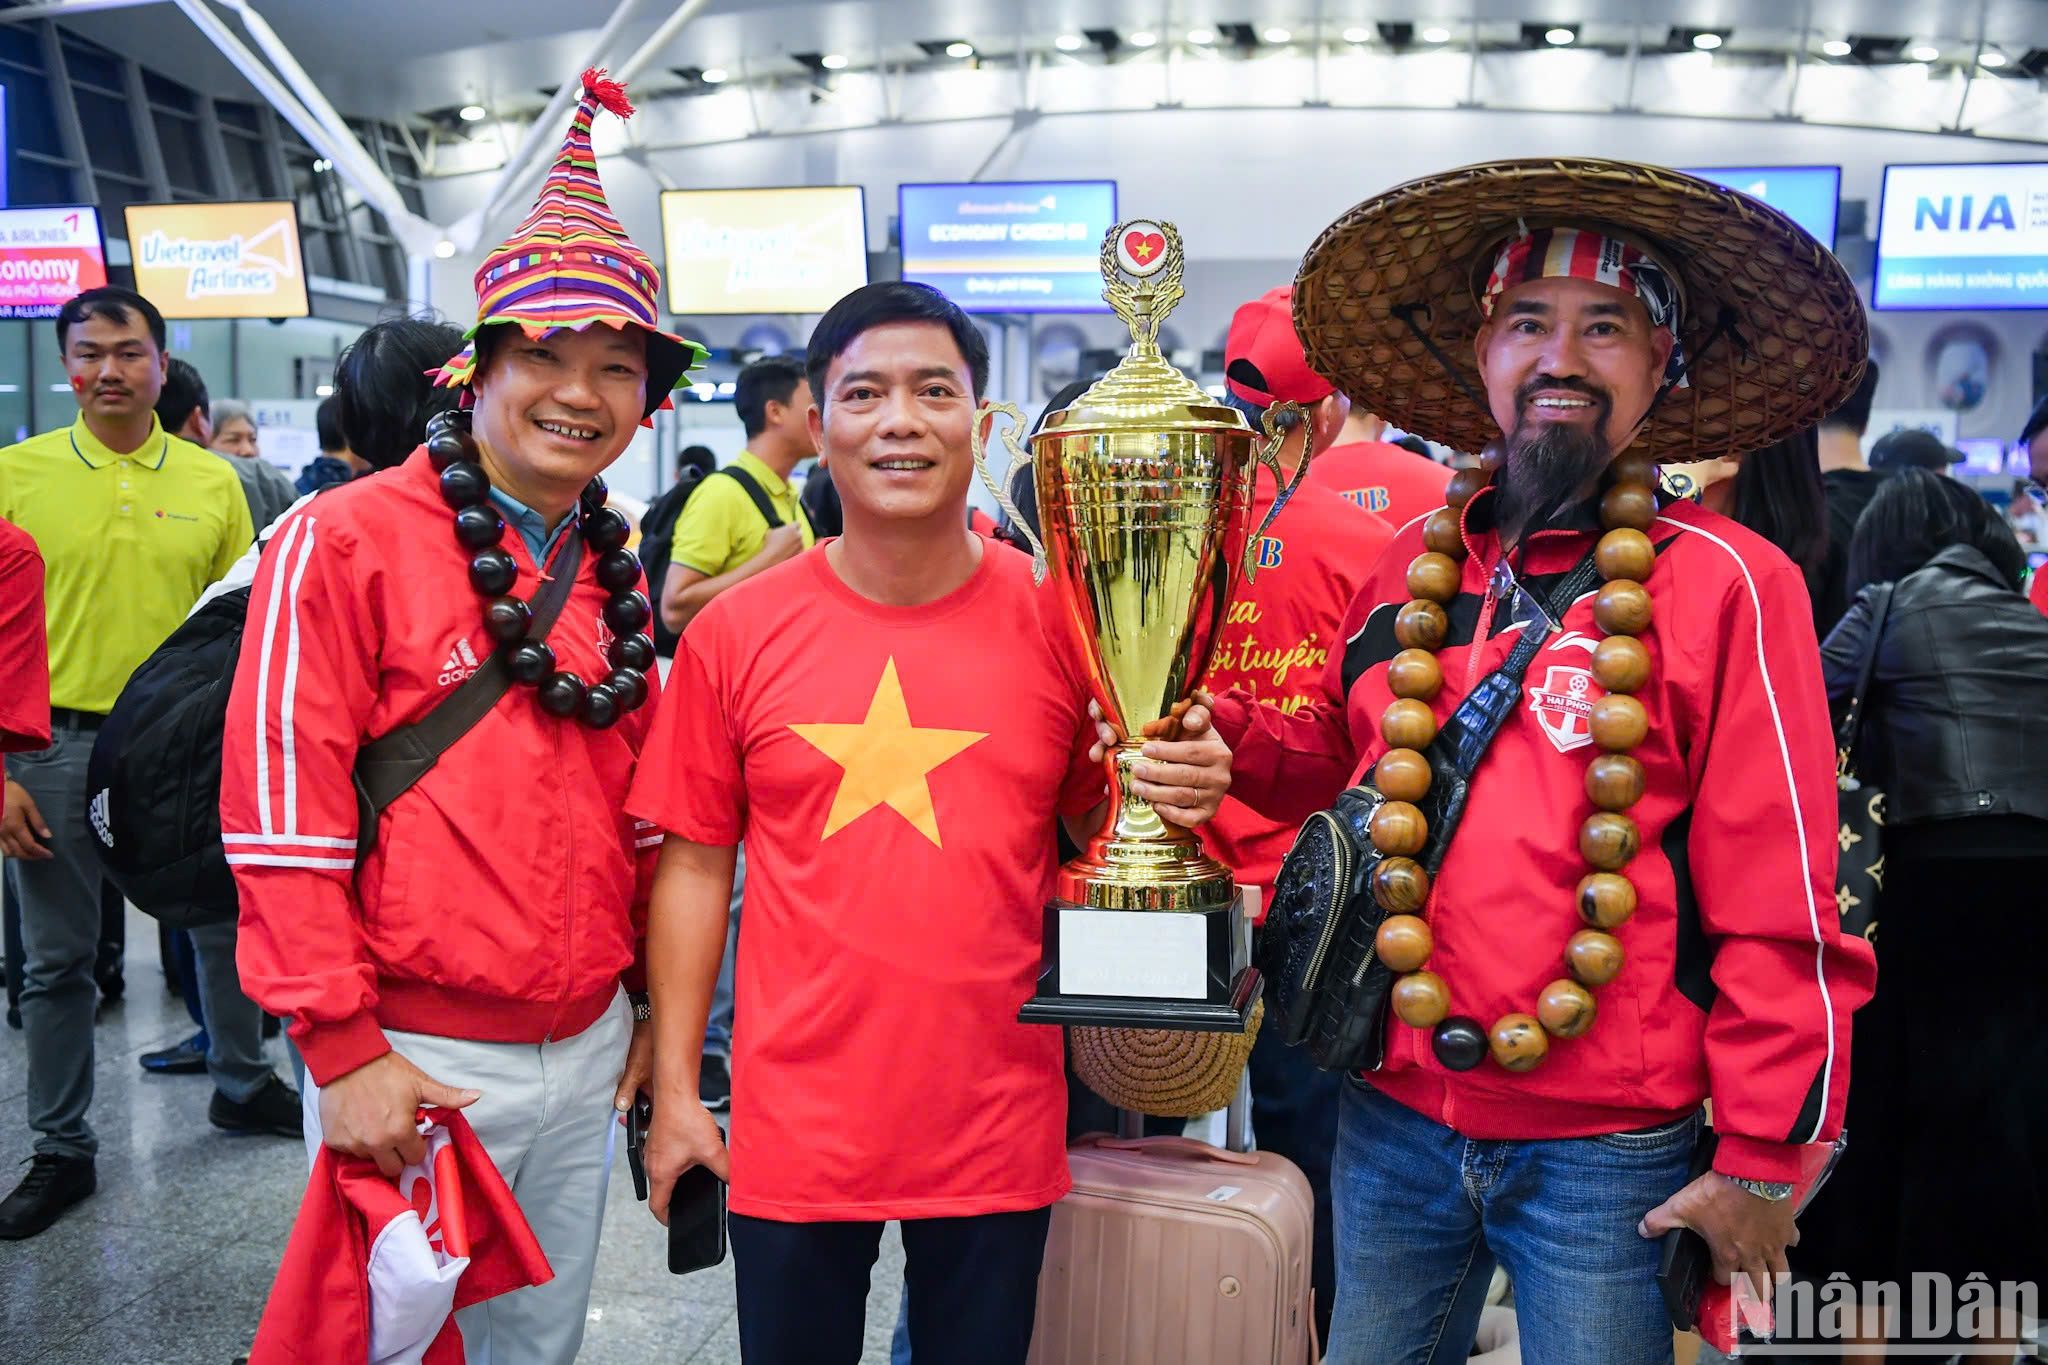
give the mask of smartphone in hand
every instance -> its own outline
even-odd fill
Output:
[[[668,1263],[671,1273],[684,1274],[721,1264],[726,1255],[726,1185],[709,1168],[698,1164],[680,1174],[670,1198]],[[643,1151],[652,1116],[652,1099],[642,1092],[627,1115],[627,1154],[637,1199],[645,1202],[650,1196]]]
[[[726,1185],[708,1166],[698,1165],[685,1170],[676,1181],[669,1207],[668,1269],[675,1274],[686,1274],[721,1264],[727,1254]]]

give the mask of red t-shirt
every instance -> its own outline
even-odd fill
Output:
[[[1069,1189],[1061,1031],[1016,1022],[1041,967],[1043,914],[1056,864],[1054,814],[1083,814],[1105,795],[1104,769],[1088,762],[1087,692],[1071,653],[1039,623],[1053,600],[1034,586],[1028,557],[986,548],[973,578],[948,596],[914,609],[877,605],[841,583],[822,545],[719,596],[685,632],[627,807],[682,838],[716,846],[746,841],[747,875],[737,965],[730,1208],[740,1214],[791,1222],[963,1216],[1043,1208]]]
[[[1313,458],[1304,484],[1322,486],[1380,517],[1395,529],[1444,505],[1444,492],[1452,470],[1389,442],[1367,441],[1332,447]]]
[[[2034,571],[2029,590],[2030,599],[2044,614],[2048,614],[2048,566]]]
[[[1306,479],[1261,541],[1254,581],[1241,585],[1229,610],[1204,686],[1219,696],[1234,689],[1290,714],[1315,701],[1341,701],[1329,691],[1328,660],[1341,649],[1340,623],[1394,530],[1384,521]],[[1300,826],[1263,817],[1236,800],[1226,798],[1213,822],[1200,831],[1210,852],[1234,870],[1240,884],[1269,890]],[[1261,471],[1254,510],[1254,526],[1263,520],[1275,497],[1271,476]],[[1262,920],[1269,895],[1261,895],[1258,917]]]
[[[44,594],[44,566],[34,539],[13,524],[0,520],[0,677],[8,680],[0,689],[0,753],[44,749],[51,740],[50,692]]]

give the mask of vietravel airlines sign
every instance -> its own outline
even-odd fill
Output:
[[[1890,166],[1886,168],[1879,225],[1874,301],[1877,308],[1936,309],[2048,308],[2048,162],[2024,163]]]
[[[310,311],[295,206],[289,200],[204,204],[132,205],[125,209],[136,288],[171,318],[303,317]]]

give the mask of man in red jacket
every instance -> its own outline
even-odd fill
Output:
[[[1330,685],[1344,701],[1285,712],[1225,696],[1214,721],[1237,755],[1233,795],[1277,818],[1302,819],[1356,780],[1400,793],[1373,842],[1387,862],[1374,899],[1389,912],[1377,944],[1396,978],[1382,1064],[1346,1088],[1335,1165],[1339,1285],[1329,1360],[1368,1362],[1466,1356],[1495,1262],[1513,1277],[1525,1359],[1624,1365],[1670,1360],[1671,1333],[1655,1280],[1661,1233],[1683,1223],[1706,1239],[1718,1277],[1783,1272],[1801,1147],[1837,1136],[1848,1079],[1850,1013],[1872,990],[1869,946],[1840,934],[1833,899],[1835,798],[1828,716],[1803,580],[1783,555],[1736,524],[1684,501],[1658,506],[1653,462],[1747,452],[1816,419],[1852,387],[1866,350],[1863,312],[1842,269],[1793,230],[1707,183],[1621,163],[1548,161],[1470,168],[1412,182],[1353,209],[1317,241],[1296,284],[1296,322],[1317,370],[1405,428],[1465,450],[1506,434],[1497,468],[1454,478],[1447,508],[1399,531],[1346,619]],[[1436,730],[1535,630],[1543,633],[1474,777],[1447,856],[1427,870],[1421,807],[1457,756]],[[1789,293],[1825,313],[1826,341],[1725,273],[1748,256],[1769,256]],[[1707,1098],[1719,1141],[1708,1173],[1690,1176]],[[1536,203],[1574,203],[1571,223],[1537,227]]]
[[[307,1137],[396,1175],[424,1153],[415,1115],[422,1106],[462,1107],[544,1249],[554,1279],[457,1314],[471,1360],[570,1362],[581,1340],[607,1185],[614,1123],[650,1070],[641,964],[645,898],[657,837],[623,810],[656,689],[644,583],[599,478],[702,353],[657,328],[657,274],[606,208],[589,144],[596,107],[631,113],[620,88],[594,71],[537,208],[477,272],[480,321],[440,379],[469,390],[474,435],[452,423],[399,466],[323,494],[285,519],[261,557],[227,721],[222,786],[222,839],[242,897],[238,961],[247,993],[290,1025],[307,1065]],[[368,742],[427,717],[480,671],[510,686],[372,823],[358,824],[357,755]],[[543,638],[529,602],[567,576],[567,597]]]

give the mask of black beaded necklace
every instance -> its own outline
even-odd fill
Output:
[[[513,679],[536,687],[539,705],[552,716],[575,718],[591,729],[604,729],[644,703],[650,693],[645,673],[655,665],[655,647],[644,631],[653,613],[648,599],[638,588],[642,573],[637,557],[624,548],[633,528],[622,513],[606,506],[607,490],[601,477],[593,477],[580,495],[580,535],[598,557],[594,577],[609,594],[601,615],[616,637],[606,651],[612,672],[601,682],[588,686],[577,674],[556,668],[555,652],[542,640],[527,639],[534,618],[527,602],[509,593],[517,578],[516,560],[499,545],[507,525],[489,501],[490,479],[480,462],[467,410],[438,413],[427,425],[426,452],[438,473],[441,497],[454,511],[455,535],[461,547],[474,553],[467,568],[471,586],[488,600],[484,612],[485,629],[503,653]]]

